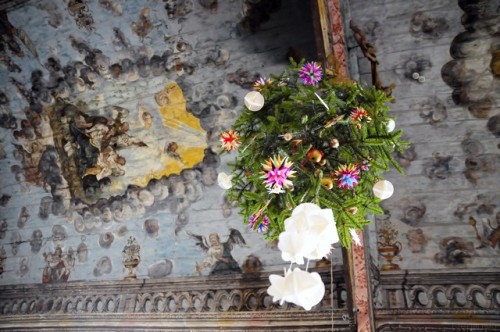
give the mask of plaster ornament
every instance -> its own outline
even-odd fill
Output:
[[[256,91],[252,91],[248,93],[247,93],[244,98],[244,103],[247,108],[251,111],[255,112],[260,110],[264,105],[264,98],[263,96],[260,92]]]
[[[395,128],[395,124],[396,125],[394,120],[391,119],[387,122],[386,127],[388,133],[393,132]]]
[[[218,174],[217,180],[218,184],[222,189],[226,190],[231,188],[232,187],[232,183],[231,182],[232,176],[227,174],[223,172],[222,172]]]
[[[394,192],[394,188],[392,183],[386,180],[381,180],[377,182],[376,182],[373,187],[373,192],[375,196],[383,200],[386,199],[390,198],[393,194]]]

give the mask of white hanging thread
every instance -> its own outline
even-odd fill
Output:
[[[329,107],[328,106],[322,98],[315,92],[314,93],[315,95],[319,100],[325,107],[328,111],[329,109]]]

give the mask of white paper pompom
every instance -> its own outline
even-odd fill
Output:
[[[387,131],[388,132],[390,133],[391,132],[394,130],[396,125],[394,120],[390,119],[387,123],[386,125]]]
[[[223,172],[222,172],[218,174],[217,180],[218,184],[221,188],[226,190],[231,188],[232,186],[232,181],[231,183],[232,177],[232,176],[227,174]]]
[[[247,93],[244,98],[244,103],[247,108],[251,111],[259,111],[264,105],[264,98],[262,94],[260,92],[256,91],[252,91],[248,93]]]
[[[376,182],[373,187],[373,192],[375,196],[381,199],[387,199],[392,196],[394,192],[394,188],[392,183],[386,180],[381,180],[377,182]]]

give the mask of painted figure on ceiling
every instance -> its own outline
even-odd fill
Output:
[[[69,249],[67,253],[64,254],[60,246],[57,246],[54,253],[44,253],[44,257],[46,265],[43,271],[42,280],[43,283],[56,283],[67,282],[71,271],[75,263],[75,259],[74,254],[72,248]]]
[[[219,236],[216,232],[209,235],[209,239],[208,243],[203,236],[197,235],[187,232],[188,235],[197,241],[196,243],[206,254],[205,259],[202,265],[196,264],[196,270],[199,274],[204,269],[210,268],[210,275],[241,273],[242,271],[237,261],[232,257],[231,252],[235,244],[241,245],[246,245],[246,243],[240,232],[235,229],[230,229],[230,233],[226,242],[222,243],[221,244]]]

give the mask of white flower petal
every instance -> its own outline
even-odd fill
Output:
[[[293,296],[289,297],[294,301],[287,301],[303,307],[305,310],[309,310],[323,299],[325,292],[325,286],[319,274],[315,272],[312,273],[304,271],[299,268],[295,268],[292,272],[287,275],[285,279],[291,279],[291,283],[293,286]]]
[[[288,261],[302,265],[304,262],[304,256],[306,255],[314,249],[315,241],[313,237],[308,234],[300,234],[294,230],[290,231],[282,232],[279,236],[278,248],[282,251],[282,258],[284,261]]]
[[[287,289],[286,280],[285,278],[278,275],[273,274],[269,276],[270,283],[271,281],[271,285],[267,290],[268,294],[272,296],[273,298],[273,302],[280,301],[280,304],[283,304],[283,302],[286,296],[289,295],[290,290]]]

